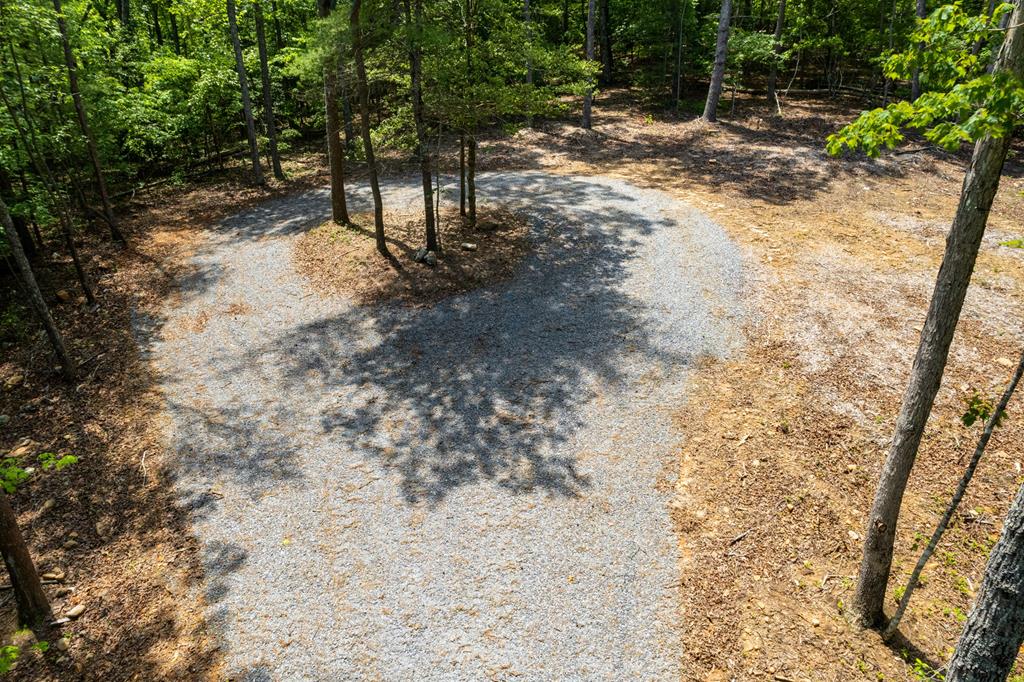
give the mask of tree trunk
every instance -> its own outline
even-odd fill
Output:
[[[150,6],[150,10],[153,22],[154,35],[158,46],[163,47],[163,36],[159,20],[159,8],[154,2]]]
[[[383,206],[376,163],[372,141],[368,83],[363,52],[363,40],[360,17],[362,0],[353,0],[350,16],[350,24],[352,32],[352,48],[357,71],[357,91],[361,122],[361,132],[369,174],[374,204],[375,236],[377,250],[384,256],[392,258],[386,243],[383,219]]]
[[[77,64],[70,45],[66,23],[64,19],[60,0],[53,0],[53,5],[56,15],[68,76],[69,85],[80,128],[87,143],[87,147],[103,209],[105,219],[108,224],[113,238],[123,243],[125,239],[114,218],[95,140],[90,130],[83,101],[81,95],[77,75]]]
[[[1021,487],[1008,513],[1000,538],[991,554],[976,604],[972,609],[949,665],[945,678],[946,682],[1004,682],[1011,672],[1024,638],[1024,487]]]
[[[333,65],[324,65],[324,94],[325,102],[327,146],[331,180],[331,191],[332,217],[335,223],[348,224],[350,220],[347,210],[347,204],[344,181],[345,175],[344,163],[345,151],[340,136],[340,124],[337,103],[337,74]]]
[[[243,109],[255,183],[260,186],[264,184],[263,172],[261,167],[255,125],[241,46],[239,38],[236,13],[234,0],[227,0],[227,10],[230,33],[235,55],[236,69],[240,85]]]
[[[704,120],[711,122],[717,121],[717,109],[723,86],[727,55],[732,5],[730,0],[722,0],[720,18],[718,27],[715,58],[712,75],[703,115]]]
[[[17,524],[17,520],[6,494],[0,492],[0,553],[7,568],[17,605],[18,616],[21,623],[35,630],[42,628],[53,618],[51,608],[45,594],[27,546]]]
[[[530,0],[523,0],[523,18],[526,29],[527,41],[527,51],[532,47],[533,37],[533,33]],[[534,79],[532,56],[528,51],[526,62],[526,81],[527,85],[532,86]],[[528,112],[526,116],[526,126],[532,128],[533,124],[533,120],[532,113]]]
[[[180,36],[177,24],[177,20],[172,8],[169,12],[169,19],[171,32],[171,36],[174,48],[175,54],[179,56],[181,55],[181,49]]]
[[[911,85],[911,101],[916,101],[921,94],[920,73],[920,69],[915,67],[912,74]],[[927,17],[926,0],[916,0],[916,15],[917,19],[923,19]],[[924,43],[918,43],[917,50],[919,54],[925,49]]]
[[[278,9],[276,0],[271,0],[272,21],[275,37],[275,47],[277,51],[283,50],[284,44]]]
[[[410,65],[412,106],[417,138],[416,153],[420,164],[424,204],[426,248],[429,252],[438,250],[433,198],[433,192],[430,157],[427,143],[422,94],[421,61],[422,57],[420,44],[423,24],[423,0],[415,0],[415,12],[409,0],[404,0],[406,23],[410,30],[409,55]]]
[[[264,120],[268,139],[273,173],[275,178],[279,180],[284,180],[285,176],[281,166],[279,154],[276,125],[273,108],[270,76],[262,10],[262,0],[255,0],[254,7],[254,14],[261,74],[264,110]]]
[[[1008,405],[1024,373],[1024,353],[1022,355],[1017,368],[1000,401],[987,420],[972,457],[943,516],[918,561],[908,581],[903,595],[899,602],[897,610],[884,629],[882,636],[888,641],[895,633],[905,612],[925,566],[935,550],[965,494],[994,430],[1000,423]]]
[[[604,85],[610,85],[613,79],[613,60],[611,36],[612,32],[610,24],[610,0],[601,0],[600,11],[601,43],[602,81]]]
[[[463,218],[467,216],[466,194],[466,138],[465,133],[460,133],[460,214]]]
[[[777,95],[776,89],[777,85],[778,65],[773,61],[769,73],[767,87],[767,94],[769,103],[781,116],[781,107]],[[781,41],[784,26],[786,5],[786,0],[779,0],[779,6],[774,35],[774,50],[777,56],[784,50]]]
[[[563,43],[568,41],[569,19],[569,0],[563,0],[562,15],[562,22],[561,26],[562,32],[562,39]]]
[[[69,354],[41,293],[23,249],[21,240],[14,227],[6,204],[0,198],[0,221],[3,225],[4,232],[12,254],[15,266],[21,278],[32,307],[43,325],[55,353],[62,366],[62,372],[68,380],[75,380],[77,366]]]
[[[903,496],[929,414],[942,379],[951,343],[971,277],[991,206],[999,185],[1002,168],[1011,143],[1010,135],[999,138],[985,137],[976,144],[970,166],[965,177],[959,204],[949,235],[908,385],[905,392],[892,443],[883,468],[868,522],[858,585],[853,604],[856,619],[864,627],[874,627],[882,623],[884,598],[890,571],[896,527]],[[1024,38],[1018,29],[1024,17],[1024,3],[1018,2],[1013,11],[1013,21],[995,68],[1020,77],[1024,72]]]
[[[468,221],[471,228],[475,229],[477,224],[477,202],[475,178],[476,165],[477,143],[475,136],[475,130],[470,132],[468,143],[467,179]]]
[[[593,62],[594,56],[594,38],[595,6],[596,0],[588,0],[587,6],[586,25],[586,36],[585,43],[586,59]],[[593,90],[589,90],[584,97],[583,107],[582,126],[585,129],[591,129],[592,125],[592,108]]]

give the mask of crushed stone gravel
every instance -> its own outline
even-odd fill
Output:
[[[213,227],[164,319],[140,323],[140,331],[160,375],[171,419],[175,482],[203,546],[208,612],[233,677],[250,680],[667,680],[679,678],[678,551],[667,506],[676,474],[674,416],[685,398],[688,378],[697,359],[731,353],[741,344],[743,273],[741,254],[715,223],[667,195],[613,179],[522,172],[479,175],[480,202],[501,202],[529,216],[533,248],[512,280],[418,308],[396,305],[366,307],[317,295],[292,267],[291,251],[300,232],[329,218],[328,193],[318,190],[266,203]],[[417,183],[412,180],[385,182],[387,207],[417,206]],[[370,210],[368,192],[349,192],[355,210]]]

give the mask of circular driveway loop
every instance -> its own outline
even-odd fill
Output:
[[[144,328],[172,418],[176,486],[193,515],[207,573],[203,591],[231,673],[248,680],[667,680],[679,677],[678,550],[667,507],[675,477],[673,414],[683,405],[689,371],[701,356],[724,356],[740,344],[742,273],[740,253],[716,224],[664,194],[616,180],[523,172],[479,175],[480,202],[504,202],[531,217],[534,248],[511,281],[447,299],[429,308],[367,307],[319,296],[292,267],[292,250],[300,232],[328,219],[329,202],[324,189],[266,203],[213,227],[165,320]],[[412,210],[422,205],[415,181],[387,182],[386,208]],[[369,210],[368,193],[350,192],[355,210]]]

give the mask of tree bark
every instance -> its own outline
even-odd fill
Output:
[[[410,31],[409,42],[409,52],[412,106],[417,138],[416,151],[420,166],[423,192],[425,223],[425,238],[427,250],[437,252],[438,248],[433,199],[431,164],[426,135],[422,94],[422,51],[420,45],[423,22],[423,0],[415,0],[414,10],[410,0],[404,0],[407,27]]]
[[[468,219],[470,227],[475,229],[477,222],[477,201],[475,177],[477,149],[477,143],[474,130],[470,132],[468,143],[467,166],[467,187]]]
[[[587,61],[593,61],[594,57],[594,28],[596,4],[596,0],[588,0],[587,6],[585,47],[586,57]],[[591,129],[592,125],[592,108],[593,90],[589,90],[584,97],[582,121],[582,127],[585,129]]]
[[[24,252],[21,240],[14,227],[6,204],[0,198],[0,220],[13,257],[14,264],[20,276],[31,305],[41,322],[56,355],[61,364],[63,375],[69,380],[74,380],[77,368],[66,347],[46,304]]]
[[[883,623],[883,603],[891,566],[896,527],[903,496],[929,414],[940,386],[950,347],[971,277],[991,206],[998,188],[1003,165],[1011,143],[1010,134],[1000,138],[985,137],[976,144],[971,163],[965,177],[959,204],[947,241],[945,251],[893,437],[869,516],[857,590],[853,600],[854,617],[861,626],[875,627]],[[1020,77],[1024,72],[1024,38],[1018,29],[1024,17],[1024,2],[1017,2],[1013,12],[1013,21],[995,68]]]
[[[1000,423],[1008,405],[1024,373],[1024,353],[1022,355],[1017,368],[1000,401],[991,414],[978,441],[973,456],[958,485],[956,490],[928,544],[922,553],[907,583],[906,588],[895,613],[884,629],[882,636],[887,640],[896,632],[925,566],[932,555],[964,496],[996,426]]]
[[[275,37],[275,47],[279,52],[284,46],[283,38],[279,14],[278,8],[276,0],[271,0],[271,7],[272,21]]]
[[[367,76],[363,51],[363,39],[360,16],[362,0],[353,0],[350,16],[350,24],[352,32],[352,48],[357,71],[357,93],[359,104],[361,123],[361,133],[369,173],[374,205],[375,237],[377,250],[384,256],[391,258],[386,242],[383,218],[383,206],[371,134],[371,125]]]
[[[563,0],[561,30],[562,28],[562,39],[563,43],[568,41],[569,19],[569,0]]]
[[[722,0],[720,17],[717,34],[715,59],[709,89],[703,114],[703,119],[709,122],[717,122],[717,110],[722,90],[728,51],[728,43],[730,31],[731,12],[732,8],[731,0]]]
[[[230,33],[235,55],[236,69],[240,85],[243,108],[251,160],[253,166],[254,182],[258,185],[264,185],[264,178],[261,166],[254,119],[252,109],[247,78],[245,70],[243,56],[239,38],[235,5],[234,0],[227,0],[227,10]]]
[[[529,52],[532,46],[533,40],[533,32],[530,0],[523,0],[523,18],[526,29],[527,42],[526,75],[526,81],[527,85],[532,86],[534,79],[532,56]],[[526,116],[526,126],[532,128],[533,124],[533,120],[532,113],[528,112]]]
[[[168,13],[169,18],[172,42],[174,47],[175,54],[179,56],[181,55],[181,47],[180,36],[177,24],[177,20],[172,8]]]
[[[991,554],[976,604],[972,609],[948,667],[945,680],[949,682],[1004,682],[1011,672],[1024,638],[1024,486],[1018,493],[1008,513],[1000,538]]]
[[[777,63],[773,61],[768,77],[767,90],[767,94],[769,103],[781,116],[781,107],[778,98],[776,89],[777,85],[778,67]],[[784,26],[786,5],[786,0],[779,0],[779,5],[774,34],[774,50],[777,56],[784,50],[781,41]]]
[[[17,524],[17,520],[6,494],[0,492],[0,553],[7,568],[17,605],[18,616],[21,623],[35,630],[42,628],[53,618],[51,608],[44,592],[37,572],[24,539]]]
[[[911,101],[916,101],[921,94],[920,71],[919,67],[915,67],[912,74],[911,83]],[[926,0],[916,0],[916,14],[917,19],[923,19],[927,17]],[[918,43],[917,48],[918,54],[922,53],[925,48],[924,43]]]
[[[604,85],[610,85],[613,79],[613,60],[611,34],[609,0],[600,0],[601,51],[602,71],[602,81]]]
[[[262,9],[261,5],[263,0],[254,0],[254,14],[258,48],[263,96],[265,126],[267,133],[273,173],[275,178],[279,180],[284,180],[285,176],[280,163],[276,125],[273,109],[270,75]]]
[[[80,91],[77,75],[77,63],[71,48],[66,24],[62,12],[61,0],[53,0],[53,5],[56,15],[68,76],[69,86],[80,128],[85,138],[103,209],[104,216],[114,239],[125,243],[125,239],[114,218],[96,143],[89,126],[84,103]]]
[[[464,217],[467,216],[466,194],[466,138],[465,133],[460,133],[460,215]]]

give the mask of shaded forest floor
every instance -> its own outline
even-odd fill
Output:
[[[543,169],[549,172],[608,175],[664,191],[692,204],[725,227],[748,256],[748,289],[754,316],[745,353],[728,362],[709,364],[697,375],[689,404],[679,406],[681,476],[672,512],[679,533],[686,679],[797,680],[910,679],[915,658],[935,666],[947,657],[980,580],[986,555],[1022,474],[1024,425],[1016,408],[989,448],[958,518],[932,563],[902,627],[904,638],[891,646],[845,625],[841,605],[851,594],[863,523],[909,369],[965,166],[965,157],[927,150],[887,155],[877,161],[826,158],[823,139],[862,108],[857,102],[788,102],[783,119],[769,117],[762,101],[739,100],[736,118],[714,126],[638,107],[626,91],[614,91],[596,101],[594,131],[581,131],[571,120],[481,141],[480,169]],[[176,508],[161,462],[165,439],[160,397],[132,335],[132,311],[154,312],[188,272],[186,263],[205,226],[269,196],[327,183],[319,154],[297,154],[289,163],[292,180],[264,191],[248,188],[239,169],[187,188],[169,186],[133,197],[122,210],[133,248],[123,251],[87,237],[84,249],[102,302],[96,314],[56,300],[58,290],[75,292],[67,261],[48,257],[40,268],[42,283],[76,355],[85,360],[84,381],[69,387],[54,374],[44,341],[36,335],[9,336],[0,363],[1,447],[78,454],[81,463],[30,483],[12,499],[41,570],[66,571],[64,583],[48,586],[57,612],[85,603],[85,615],[64,628],[68,650],[44,655],[26,651],[14,677],[28,679],[219,679],[218,655],[194,597],[203,573],[185,515]],[[897,549],[897,585],[916,561],[918,534],[929,535],[978,434],[959,423],[965,399],[977,391],[991,397],[1002,389],[1023,341],[1024,252],[998,243],[1024,236],[1024,186],[1019,167],[1011,164],[1004,177],[943,388],[908,493]],[[10,599],[2,605],[8,632],[14,628]],[[404,170],[403,159],[390,158],[389,171]]]

